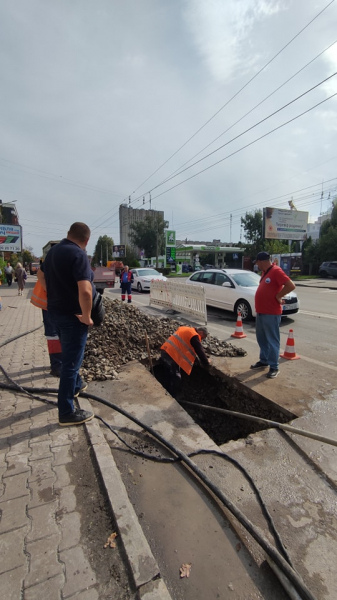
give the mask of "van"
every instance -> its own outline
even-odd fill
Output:
[[[29,271],[31,275],[36,275],[38,270],[40,267],[40,263],[38,262],[31,262],[29,265]]]

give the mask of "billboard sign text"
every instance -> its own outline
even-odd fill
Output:
[[[266,239],[289,240],[297,240],[304,241],[307,235],[308,212],[267,207],[263,209],[263,214],[264,236]]]

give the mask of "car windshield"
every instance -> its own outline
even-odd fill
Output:
[[[239,273],[231,274],[232,279],[234,280],[237,285],[244,287],[257,287],[259,284],[260,280],[260,276],[255,273],[251,272],[241,272],[243,273]]]
[[[140,269],[142,270],[138,270],[138,275],[141,276],[146,276],[161,275],[157,270],[153,269]]]

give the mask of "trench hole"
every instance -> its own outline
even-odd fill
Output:
[[[251,434],[269,428],[264,423],[258,423],[201,408],[183,404],[184,401],[222,408],[279,422],[285,423],[295,418],[294,414],[283,412],[267,399],[252,392],[248,389],[232,384],[226,379],[222,378],[220,372],[218,377],[195,365],[189,377],[182,370],[182,383],[181,388],[176,397],[177,401],[192,418],[218,446],[232,440],[245,438]],[[159,363],[153,367],[155,378],[165,387],[165,380],[164,367]]]

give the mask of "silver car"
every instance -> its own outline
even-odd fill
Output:
[[[260,281],[260,276],[248,270],[230,269],[208,269],[210,270],[198,272],[193,274],[186,280],[186,284],[195,285],[203,285],[205,292],[207,305],[234,312],[236,314],[240,312],[243,321],[247,321],[256,316],[255,305],[255,293]],[[297,313],[299,309],[299,302],[296,293],[291,292],[284,297],[285,303],[283,306],[282,316],[285,317],[291,314]]]

